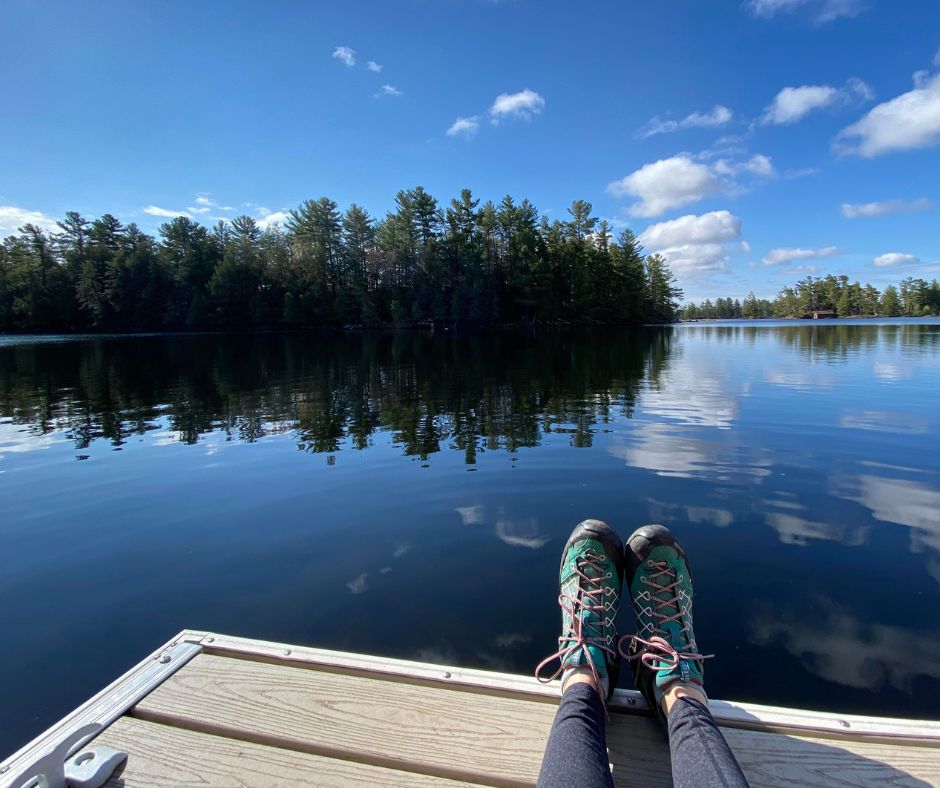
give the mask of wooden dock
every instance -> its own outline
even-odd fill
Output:
[[[95,721],[107,727],[91,743],[111,745],[130,754],[126,763],[107,786],[440,785],[530,785],[535,782],[558,699],[558,686],[542,686],[530,677],[402,661],[230,637],[186,630],[0,766],[0,786],[6,787],[45,750],[82,725]],[[940,786],[940,723],[841,715],[714,701],[710,705],[751,784]],[[665,737],[637,692],[617,691],[611,704],[608,743],[613,774],[617,785],[670,786],[669,752]]]

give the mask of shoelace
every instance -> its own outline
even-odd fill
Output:
[[[621,655],[628,660],[640,659],[645,666],[655,671],[662,670],[672,670],[679,666],[680,660],[699,661],[714,657],[714,655],[703,655],[693,652],[682,652],[677,650],[663,638],[655,636],[647,640],[636,635],[622,637],[617,645]],[[626,640],[640,644],[645,647],[631,655],[623,650],[623,642]]]
[[[535,676],[541,683],[549,683],[558,677],[565,670],[565,660],[580,649],[585,652],[597,692],[602,695],[600,676],[588,646],[593,646],[610,655],[611,659],[616,658],[616,651],[606,644],[604,636],[599,630],[606,618],[606,609],[602,598],[604,591],[602,582],[611,578],[600,564],[601,557],[587,551],[575,564],[574,569],[580,580],[576,597],[560,593],[558,600],[560,606],[571,617],[571,628],[559,637],[559,650],[546,658],[536,667]],[[557,659],[560,664],[553,674],[547,677],[541,676],[543,669]],[[591,611],[600,616],[601,621],[585,623],[582,613]],[[591,577],[582,570],[592,568],[596,576]]]
[[[668,632],[661,625],[670,622],[680,623],[680,631],[686,639],[685,648],[696,648],[695,643],[688,638],[688,627],[681,621],[684,611],[674,591],[680,583],[677,574],[668,568],[667,562],[649,560],[646,565],[656,570],[648,576],[647,582],[650,605],[642,611],[652,617],[651,631],[657,633],[648,639],[635,635],[625,636],[618,641],[618,650],[623,657],[628,660],[640,659],[645,666],[655,671],[663,669],[672,670],[680,665],[680,660],[701,661],[715,655],[702,655],[694,651],[677,649],[667,641]],[[625,640],[638,645],[637,653],[631,655],[623,646]],[[661,611],[670,607],[676,611],[671,616]],[[657,582],[665,575],[665,583]]]

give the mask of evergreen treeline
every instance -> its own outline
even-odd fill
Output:
[[[697,304],[689,303],[681,311],[682,319],[763,318],[789,318],[809,315],[816,310],[832,311],[837,317],[864,316],[919,316],[940,314],[940,283],[935,279],[929,283],[924,279],[908,277],[897,286],[890,285],[882,292],[870,284],[862,285],[858,282],[849,283],[848,277],[828,275],[824,278],[808,276],[791,287],[784,287],[773,301],[757,298],[752,291],[743,301],[722,298]]]
[[[307,200],[291,213],[284,226],[261,228],[253,218],[244,215],[208,228],[184,216],[161,225],[157,239],[107,214],[93,221],[69,211],[54,234],[28,224],[0,245],[0,331],[143,331],[193,329],[299,328],[324,326],[438,323],[484,325],[503,323],[626,323],[674,321],[681,293],[662,257],[646,255],[629,229],[614,241],[608,224],[593,217],[591,203],[579,200],[571,204],[568,221],[548,221],[528,200],[481,204],[467,189],[443,208],[421,187],[397,193],[394,210],[378,221],[355,203],[342,213],[331,199]]]

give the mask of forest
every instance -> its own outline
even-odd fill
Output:
[[[156,238],[108,214],[92,220],[69,211],[53,233],[29,223],[0,244],[0,332],[112,332],[440,325],[457,329],[463,326],[669,323],[676,318],[682,293],[662,256],[644,254],[633,232],[624,229],[615,240],[608,223],[593,216],[591,203],[574,200],[564,221],[542,216],[528,200],[481,203],[466,189],[444,207],[421,187],[397,193],[394,209],[378,221],[356,203],[342,212],[329,197],[302,202],[282,225],[264,226],[248,215],[207,227],[184,215],[165,222]]]
[[[739,318],[796,318],[806,316],[817,310],[830,311],[837,317],[883,317],[940,315],[940,283],[935,279],[929,283],[921,278],[907,277],[897,285],[888,285],[882,292],[870,284],[861,285],[858,281],[850,283],[846,275],[834,276],[830,274],[823,278],[808,276],[792,286],[784,287],[773,301],[759,298],[752,292],[743,300],[726,298],[686,304],[681,310],[681,318],[685,320]]]

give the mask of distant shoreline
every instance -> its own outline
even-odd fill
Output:
[[[109,331],[91,332],[86,330],[71,332],[56,331],[0,332],[0,340],[20,338],[55,339],[149,338],[166,337],[191,337],[268,336],[272,335],[291,336],[332,336],[403,335],[471,338],[477,336],[593,331],[638,330],[697,325],[783,323],[818,327],[877,320],[879,325],[902,324],[916,322],[940,324],[940,316],[847,316],[827,319],[797,318],[716,318],[684,320],[658,324],[543,324],[533,327],[521,325],[505,325],[466,327],[457,330],[447,327],[435,329],[425,326],[361,326],[270,329],[249,327],[242,329],[148,331]]]

